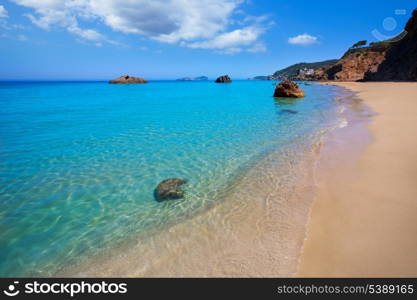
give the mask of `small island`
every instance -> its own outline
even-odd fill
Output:
[[[144,84],[149,82],[145,80],[145,79],[137,77],[126,75],[125,75],[109,81],[110,84]]]
[[[200,77],[195,77],[193,78],[189,77],[185,77],[177,79],[177,81],[207,81],[208,79],[208,77],[206,76],[198,76]]]

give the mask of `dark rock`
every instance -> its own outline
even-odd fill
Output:
[[[140,84],[149,83],[145,79],[137,77],[129,76],[130,75],[125,75],[120,77],[109,81],[110,84]]]
[[[159,201],[167,200],[172,199],[178,199],[183,197],[184,195],[184,191],[179,187],[187,182],[187,180],[176,178],[170,178],[160,182],[154,191],[155,198]]]
[[[228,83],[232,82],[232,81],[228,75],[226,75],[218,77],[215,81],[217,83]]]
[[[289,80],[284,80],[276,86],[274,93],[274,97],[288,97],[297,98],[304,97],[304,91],[301,90],[296,83]]]

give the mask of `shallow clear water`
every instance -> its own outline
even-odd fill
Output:
[[[333,99],[341,93],[340,87],[321,85],[301,86],[308,96],[301,100],[277,100],[272,97],[274,87],[270,81],[235,81],[230,84],[215,84],[211,82],[154,82],[144,85],[110,85],[104,82],[76,83],[0,83],[0,276],[50,276],[67,265],[76,263],[82,256],[93,256],[105,249],[116,247],[130,236],[141,233],[162,231],[226,201],[225,192],[260,160],[273,153],[286,153],[281,159],[285,162],[300,156],[326,130],[340,124],[340,108]],[[185,199],[157,203],[153,196],[153,190],[160,181],[170,177],[188,178]]]

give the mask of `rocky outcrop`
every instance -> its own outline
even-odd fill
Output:
[[[228,75],[226,75],[218,77],[215,81],[217,83],[228,83],[232,82],[232,81]]]
[[[301,90],[296,83],[289,80],[285,80],[276,86],[274,93],[274,97],[286,97],[297,98],[304,97],[304,91]]]
[[[368,72],[365,76],[364,80],[375,81],[417,81],[417,8],[412,12],[412,16],[407,23],[402,35],[399,36],[399,40],[392,43],[392,46],[387,51],[385,59],[375,72]]]
[[[388,40],[372,43],[367,47],[349,49],[340,60],[330,66],[316,70],[309,80],[325,80],[348,81],[417,81],[417,9],[415,9],[403,32],[398,36]]]
[[[188,181],[183,179],[177,178],[169,178],[160,182],[154,191],[154,195],[156,199],[156,200],[160,201],[172,199],[178,199],[183,197],[184,195],[184,191],[180,187]]]
[[[149,83],[145,79],[137,77],[126,75],[120,77],[109,81],[110,84],[140,84]]]
[[[382,47],[369,47],[365,48],[351,49],[346,52],[341,59],[334,64],[330,66],[316,70],[313,75],[308,79],[313,80],[325,80],[348,81],[356,81],[364,79],[366,73],[371,72],[376,72],[377,68],[385,58],[385,54],[386,48]]]

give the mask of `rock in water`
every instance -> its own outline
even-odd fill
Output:
[[[297,114],[298,112],[298,111],[290,109],[282,109],[281,112],[286,113],[293,114]]]
[[[149,83],[145,79],[137,77],[126,75],[120,77],[109,81],[110,84],[140,84]]]
[[[169,178],[159,183],[154,192],[155,198],[159,201],[167,200],[172,199],[178,199],[183,197],[184,195],[184,191],[179,187],[187,182],[187,180],[176,178]]]
[[[285,80],[276,86],[274,93],[274,97],[291,97],[295,98],[304,97],[304,91],[301,90],[296,83],[289,80]]]
[[[227,75],[222,76],[218,77],[215,81],[217,83],[228,83],[232,82],[231,78]]]

